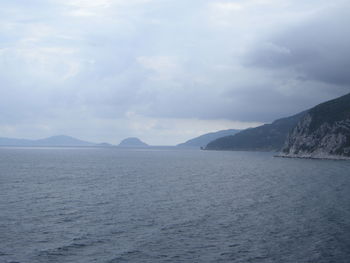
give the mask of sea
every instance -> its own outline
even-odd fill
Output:
[[[273,153],[185,150],[175,149],[61,148],[0,148],[0,263],[43,263],[60,262],[64,263],[175,262],[300,263],[350,263],[350,161],[275,158]]]

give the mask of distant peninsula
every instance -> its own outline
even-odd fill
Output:
[[[204,134],[200,136],[196,137],[185,142],[177,145],[179,147],[188,147],[197,148],[206,147],[208,143],[214,140],[222,137],[227,136],[233,135],[241,131],[242,130],[233,129],[229,129],[227,130],[223,130],[215,132]]]
[[[118,147],[148,147],[149,145],[145,143],[138,138],[134,137],[130,137],[123,140],[119,143]]]
[[[244,130],[234,135],[222,137],[211,142],[206,146],[205,150],[228,150],[261,151],[274,151],[281,152],[276,156],[283,157],[309,158],[344,159],[350,159],[350,93],[341,97],[320,104],[310,109],[293,116],[280,119],[268,124],[257,127]]]
[[[205,150],[216,150],[251,151],[279,151],[283,146],[287,136],[290,131],[295,127],[298,122],[305,114],[305,111],[296,115],[290,117],[279,119],[275,121],[270,124],[266,124],[255,128],[250,128],[242,131],[234,135],[222,137],[215,140],[211,142],[206,146]]]

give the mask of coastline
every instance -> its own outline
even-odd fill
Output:
[[[306,159],[325,160],[337,160],[350,161],[350,157],[337,155],[323,154],[314,154],[316,155],[308,154],[284,154],[280,153],[276,155],[274,155],[274,157],[281,158],[291,158]]]

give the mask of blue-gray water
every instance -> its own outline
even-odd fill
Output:
[[[350,263],[350,161],[338,161],[289,159],[274,158],[268,153],[156,150],[80,149],[4,149],[0,150],[0,262],[37,263],[64,262],[84,263],[95,262],[258,262],[296,263],[305,262],[312,263]]]

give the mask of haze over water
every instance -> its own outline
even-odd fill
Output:
[[[128,150],[85,148],[1,148],[0,156],[0,262],[78,262],[247,262],[287,262],[347,263],[350,257],[350,201],[349,197],[350,181],[350,161],[338,161],[289,159],[274,158],[271,153],[197,151],[187,150]]]

